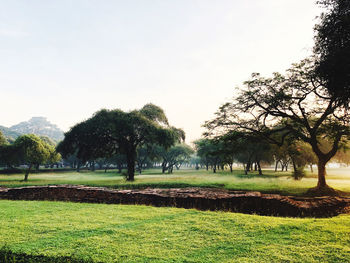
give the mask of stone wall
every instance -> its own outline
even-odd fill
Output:
[[[262,215],[292,217],[328,217],[333,216],[350,211],[350,198],[331,197],[313,198],[297,198],[268,194],[262,194],[259,192],[253,192],[231,191],[219,189],[199,188],[146,189],[138,190],[118,190],[105,188],[65,185],[56,185],[52,186],[38,186],[15,188],[0,188],[0,199],[19,200],[40,200],[63,201],[116,204],[140,204],[145,205],[187,208],[193,208],[201,210],[217,210]]]

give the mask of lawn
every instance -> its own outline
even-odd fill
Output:
[[[91,260],[95,262],[350,262],[350,215],[342,215],[327,219],[301,219],[269,217],[220,212],[207,212],[174,208],[160,208],[141,206],[92,204],[28,201],[2,201],[0,203],[0,247],[5,246],[13,252],[53,257],[69,256],[82,260]]]
[[[228,171],[223,172],[221,171],[215,174],[211,171],[199,170],[191,170],[185,169],[176,171],[172,174],[163,174],[157,169],[146,170],[142,175],[137,175],[135,182],[129,182],[125,181],[124,177],[115,171],[109,171],[105,173],[102,171],[91,172],[87,171],[78,172],[63,172],[30,174],[28,183],[20,182],[23,178],[23,174],[11,175],[0,175],[0,186],[12,187],[36,185],[61,184],[78,184],[94,186],[103,186],[117,188],[169,187],[186,187],[190,186],[209,187],[219,187],[229,189],[259,191],[267,193],[277,193],[289,195],[302,195],[310,188],[315,186],[317,182],[317,174],[308,172],[306,177],[299,181],[293,180],[289,172],[275,172],[271,170],[265,170],[263,176],[260,176],[255,173],[251,173],[247,176],[243,174],[242,170],[236,169],[232,174]],[[339,190],[350,193],[350,168],[328,169],[327,181],[329,185]]]

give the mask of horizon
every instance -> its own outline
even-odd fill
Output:
[[[13,1],[5,3],[0,11],[0,53],[2,58],[0,80],[3,97],[0,110],[7,113],[0,120],[0,125],[9,127],[35,116],[43,116],[65,132],[74,125],[90,117],[95,112],[103,108],[129,110],[138,109],[150,102],[163,108],[171,125],[185,130],[188,143],[201,137],[203,131],[202,124],[213,117],[219,106],[234,96],[234,88],[242,85],[243,81],[249,79],[251,73],[259,72],[266,76],[276,71],[283,72],[293,63],[297,62],[311,54],[313,45],[313,26],[317,23],[315,18],[320,12],[314,1],[266,1],[234,2],[225,0],[214,3],[210,1],[154,1],[146,4],[141,1],[124,2],[120,1],[80,1],[71,2],[66,0],[49,2],[43,1],[28,2],[24,1]]]

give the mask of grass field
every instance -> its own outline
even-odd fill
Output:
[[[269,217],[220,212],[207,212],[174,208],[160,208],[141,206],[72,203],[56,202],[18,201],[0,201],[0,247],[6,245],[7,248],[16,253],[39,254],[53,257],[70,256],[81,259],[89,259],[95,262],[282,262],[350,262],[350,215],[343,215],[328,219],[300,219]]]
[[[253,172],[247,176],[243,174],[242,170],[235,170],[232,174],[226,171],[215,174],[210,171],[200,170],[182,170],[176,171],[172,174],[163,174],[156,168],[151,170],[147,170],[141,175],[137,175],[135,182],[128,182],[119,174],[115,171],[109,171],[105,173],[102,171],[91,172],[87,171],[78,172],[60,172],[50,173],[30,174],[28,183],[20,182],[23,178],[23,174],[11,175],[0,175],[0,186],[13,187],[35,185],[62,184],[80,184],[94,186],[104,186],[118,188],[166,187],[185,187],[189,186],[212,187],[220,187],[228,189],[260,191],[267,193],[277,193],[291,195],[302,195],[310,188],[315,186],[317,182],[317,175],[315,171],[312,175],[309,171],[306,177],[299,181],[292,180],[289,172],[278,172],[276,173],[271,170],[265,170],[262,177]],[[350,193],[350,168],[339,168],[337,169],[328,169],[327,181],[329,185],[339,190]]]

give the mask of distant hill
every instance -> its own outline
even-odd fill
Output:
[[[4,126],[1,126],[0,124],[0,129],[4,135],[10,142],[15,140],[17,137],[21,135],[21,134],[8,128]]]
[[[10,130],[12,130],[21,134],[28,134],[32,133],[33,134],[47,136],[57,142],[63,140],[64,136],[64,134],[62,130],[57,127],[57,125],[51,123],[44,117],[33,117],[28,121],[19,123],[10,127]]]
[[[46,136],[50,138],[56,142],[63,140],[64,134],[62,130],[57,127],[57,125],[51,123],[44,117],[32,117],[29,121],[21,122],[8,128],[0,125],[0,129],[6,137],[12,140],[16,139],[19,136],[23,134],[35,134],[41,136]]]

